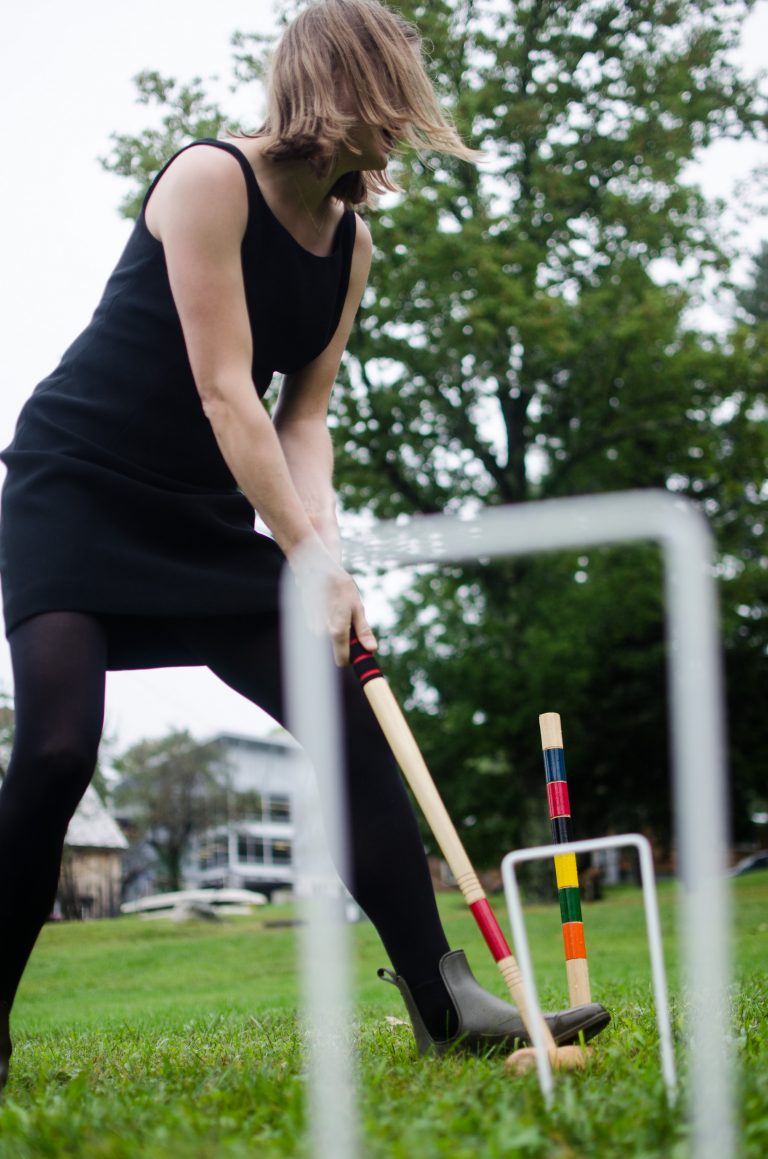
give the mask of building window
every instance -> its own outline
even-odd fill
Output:
[[[261,795],[258,791],[241,791],[233,794],[231,802],[230,815],[230,821],[244,821],[261,820],[263,816],[263,805]]]
[[[228,865],[229,857],[228,841],[226,837],[220,837],[210,840],[199,848],[199,865],[201,870],[224,866]]]
[[[271,796],[268,801],[268,815],[270,820],[286,822],[290,820],[290,800],[288,796]]]
[[[238,835],[237,850],[238,861],[253,864],[264,864],[265,859],[264,852],[264,842],[262,838],[241,834]]]
[[[292,862],[292,852],[291,843],[287,841],[276,841],[272,840],[272,863],[276,865],[290,865]]]

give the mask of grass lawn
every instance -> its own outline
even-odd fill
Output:
[[[296,1006],[295,929],[263,927],[265,918],[290,917],[290,909],[269,909],[252,918],[182,926],[130,917],[105,922],[46,926],[22,985],[13,1020],[15,1047],[11,1080],[0,1106],[0,1159],[37,1159],[63,1156],[102,1159],[237,1159],[248,1156],[302,1156],[307,1153],[303,1137],[304,1069]],[[387,1019],[406,1016],[395,989],[376,980],[376,967],[387,964],[371,925],[356,925],[357,1016],[352,1030],[359,1060],[365,1157],[395,1159],[530,1157],[685,1156],[687,1131],[680,1112],[667,1110],[660,1070],[640,891],[624,887],[585,909],[593,995],[612,1010],[613,1024],[599,1039],[587,1072],[559,1076],[554,1108],[544,1108],[535,1076],[507,1078],[501,1059],[417,1059],[409,1029]],[[768,1155],[768,872],[733,880],[736,919],[734,1017],[743,1159]],[[542,1000],[551,1008],[567,1005],[557,905],[530,907],[527,918]],[[440,902],[451,945],[464,947],[481,982],[501,994],[504,987],[460,897],[446,894]],[[661,883],[660,901],[675,1025],[679,1029],[682,1000],[676,966],[676,893],[672,883]],[[684,1050],[678,1041],[678,1064],[684,1065]],[[496,907],[506,927],[502,898]]]

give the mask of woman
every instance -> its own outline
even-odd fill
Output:
[[[0,798],[0,1085],[5,1081],[11,1049],[7,1021],[22,971],[55,897],[64,832],[94,768],[102,724],[106,670],[187,664],[204,665],[281,722],[278,579],[285,560],[307,591],[327,583],[326,621],[338,665],[347,664],[350,626],[369,650],[377,646],[354,583],[340,562],[327,415],[328,398],[365,287],[371,256],[370,231],[350,207],[391,186],[384,173],[397,140],[472,157],[441,113],[422,63],[417,33],[386,7],[368,0],[324,0],[311,6],[287,29],[275,53],[269,84],[267,123],[257,135],[195,143],[172,158],[149,189],[141,214],[91,323],[25,405],[9,449],[0,530],[4,607],[15,680],[17,737]],[[438,918],[417,826],[395,767],[348,667],[342,672],[346,779],[351,825],[351,890],[378,929],[395,969],[421,1050],[492,1044],[525,1036],[518,1013],[477,986],[461,951],[450,952]],[[558,1042],[598,1032],[609,1016],[597,1005],[550,1017]],[[276,370],[284,375],[272,421],[260,401]],[[272,540],[253,531],[255,509],[272,532]],[[394,870],[388,852],[397,832],[399,855]]]

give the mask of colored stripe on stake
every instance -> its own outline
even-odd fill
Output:
[[[554,861],[558,890],[573,888],[578,890],[579,886],[576,858],[573,853],[555,856]]]
[[[576,922],[582,922],[582,916],[580,900],[580,893],[578,888],[564,888],[559,890],[559,898],[561,914],[561,919],[563,923]]]
[[[552,842],[555,844],[565,844],[572,841],[571,822],[570,817],[553,817],[551,821]]]
[[[574,854],[568,853],[554,857],[569,987],[569,997],[572,1007],[591,1002],[576,859]],[[560,717],[555,712],[539,716],[546,781],[547,796],[553,843],[562,845],[571,841],[571,814]],[[578,968],[569,964],[577,960],[581,963]]]
[[[562,927],[566,960],[579,959],[586,959],[586,951],[584,935],[583,922],[566,922]]]
[[[555,748],[545,748],[543,753],[545,768],[546,782],[563,781],[567,780],[565,769],[564,752],[562,747]],[[543,714],[547,716],[555,716],[558,714]]]
[[[563,781],[556,781],[547,784],[547,790],[550,818],[569,817],[571,814],[567,782]]]

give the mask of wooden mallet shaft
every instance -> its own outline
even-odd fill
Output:
[[[384,735],[402,772],[414,795],[457,883],[496,962],[532,1041],[532,1020],[527,1006],[520,970],[431,776],[418,746],[389,685],[384,678],[376,658],[353,637],[351,645],[351,662]],[[547,1024],[541,1019],[540,1034],[553,1066],[583,1066],[583,1053],[579,1048],[569,1047],[557,1048]],[[522,1056],[520,1070],[535,1064],[534,1051],[518,1051],[513,1057]]]

